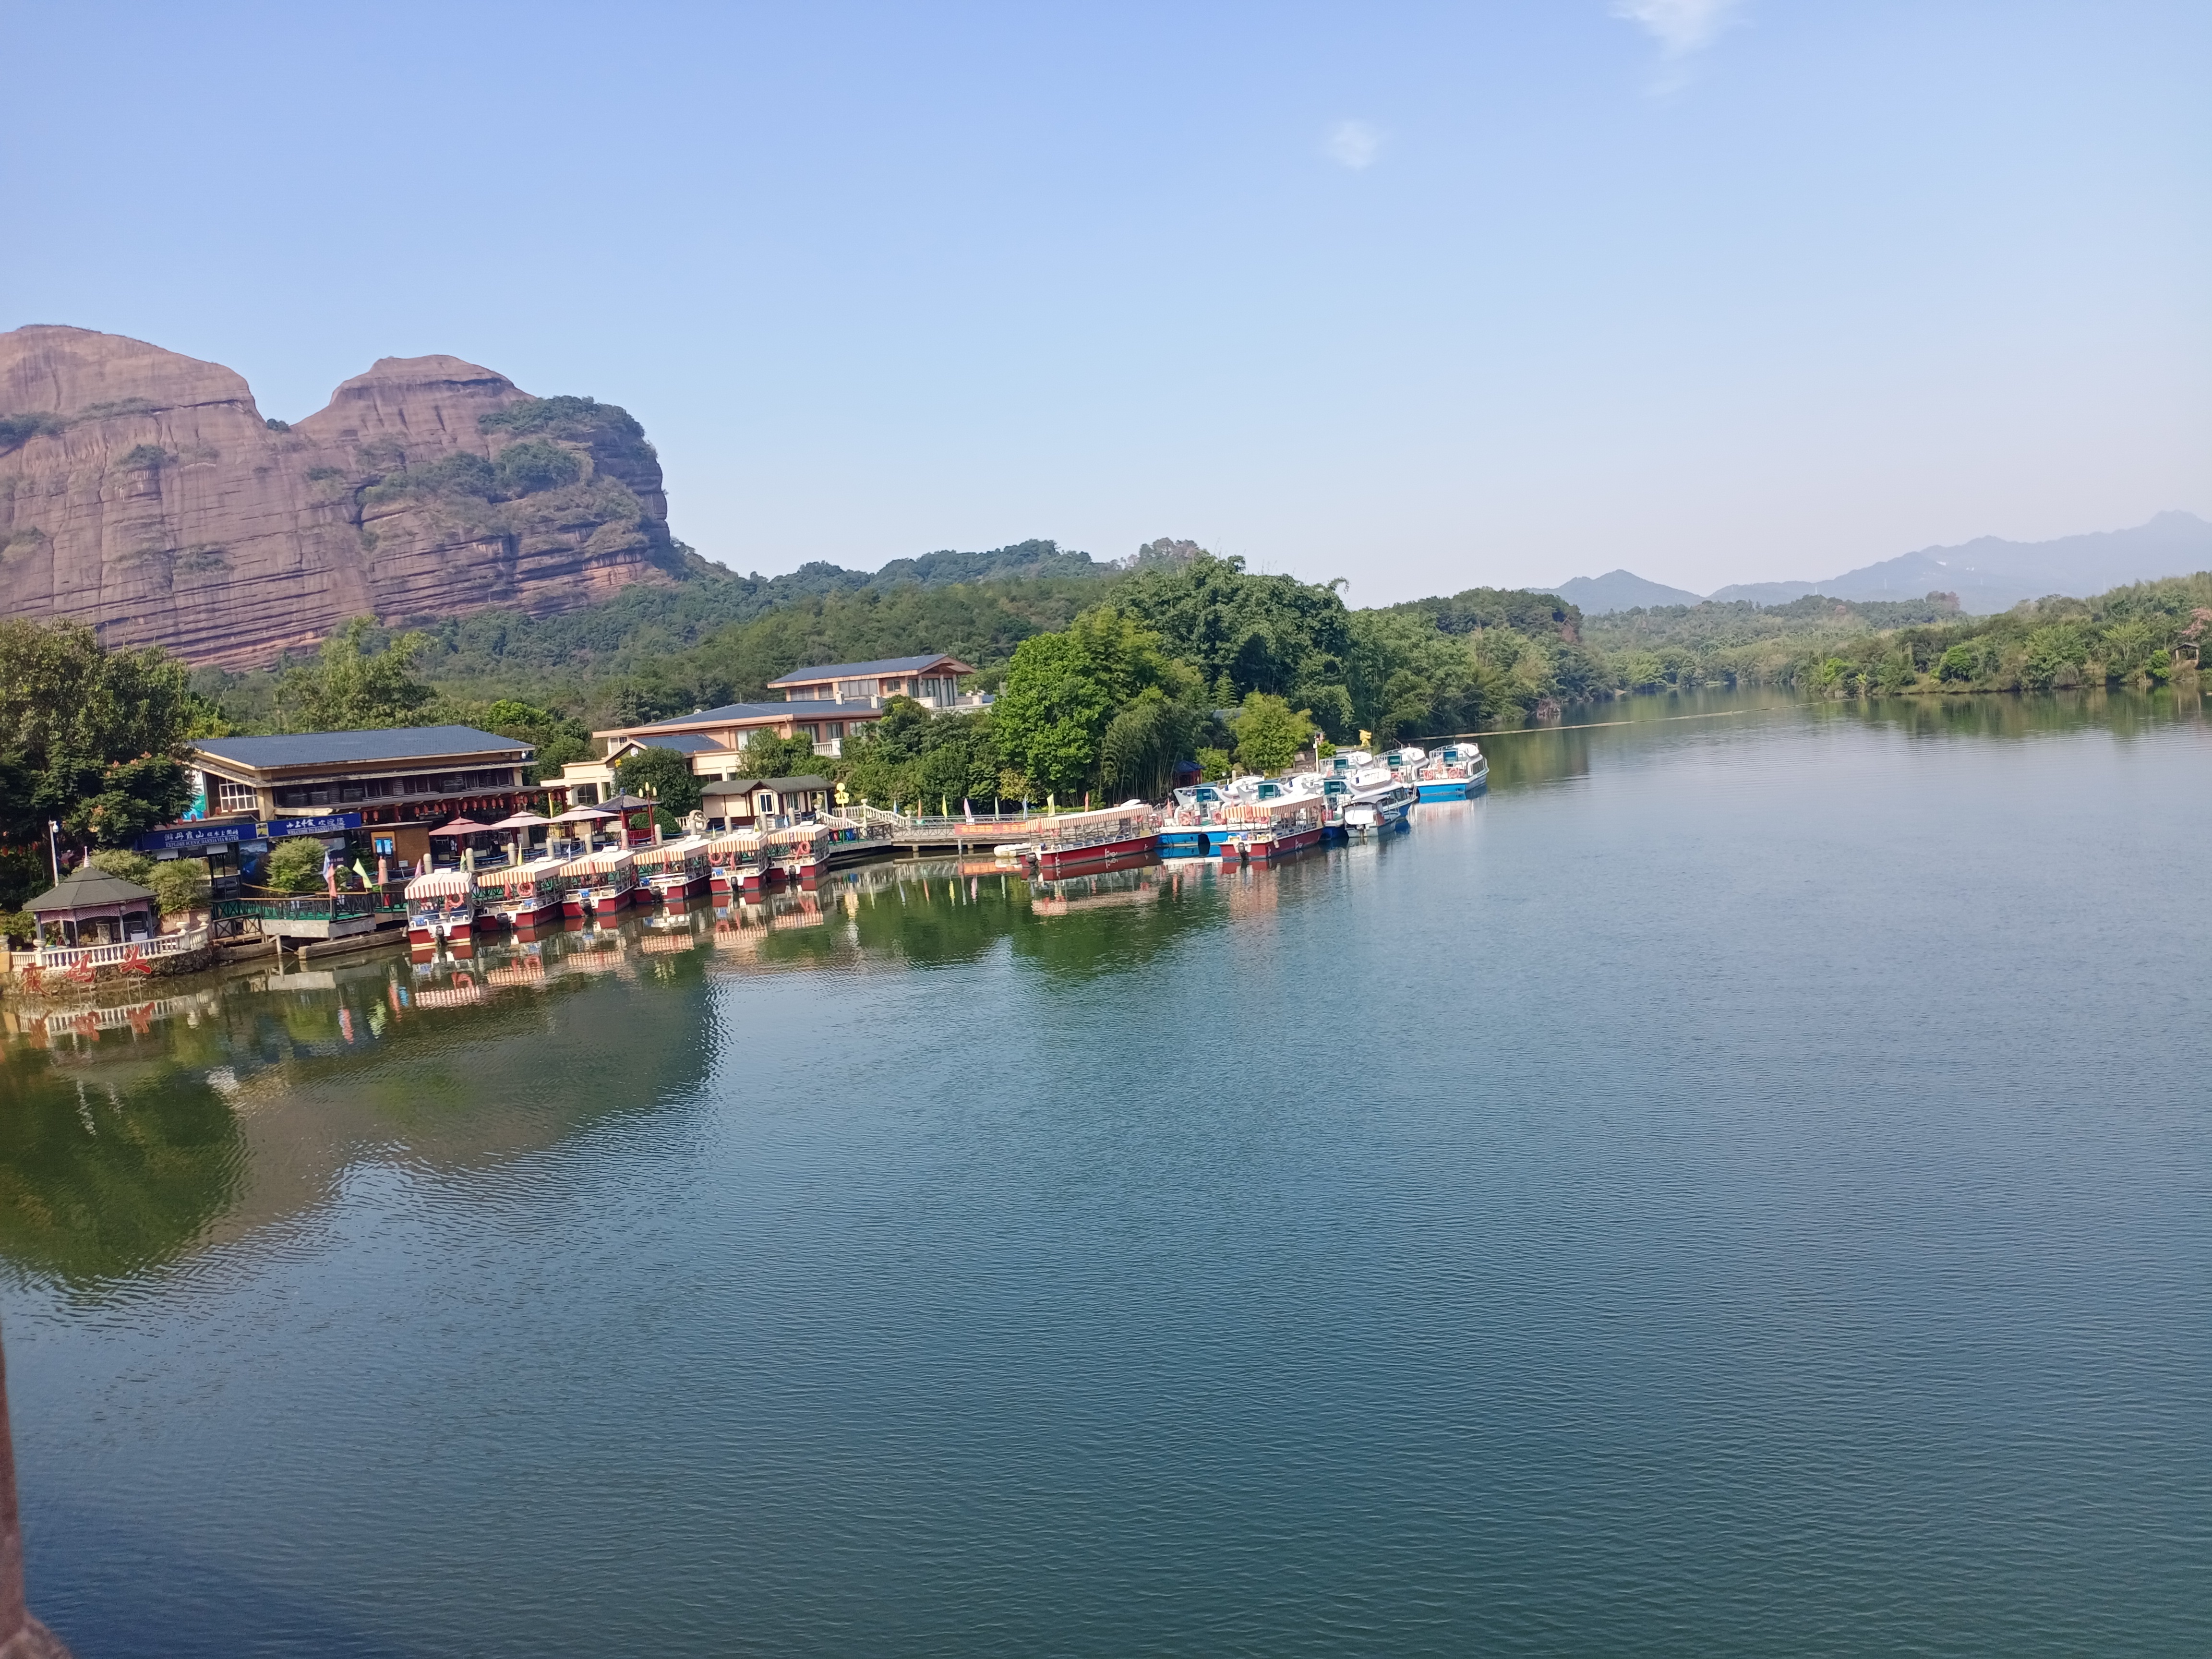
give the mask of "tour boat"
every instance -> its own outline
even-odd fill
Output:
[[[763,884],[763,835],[757,830],[737,830],[712,837],[706,844],[712,892],[720,898],[732,895],[758,895]]]
[[[475,900],[480,921],[495,921],[521,930],[557,919],[562,913],[565,882],[561,860],[543,859],[535,861],[477,872],[475,878]]]
[[[803,885],[813,885],[826,865],[832,831],[820,823],[804,823],[766,833],[763,860],[770,868],[771,877]]]
[[[632,854],[640,880],[639,896],[654,898],[664,903],[680,903],[708,892],[712,877],[708,842],[702,837],[688,836],[678,840],[638,848]]]
[[[1416,798],[1413,787],[1398,779],[1386,765],[1374,765],[1354,772],[1347,781],[1349,790],[1343,817],[1346,831],[1364,836],[1407,825],[1410,819],[1410,810]]]
[[[1226,834],[1218,839],[1217,849],[1223,858],[1263,863],[1318,844],[1324,838],[1325,795],[1279,793],[1263,800],[1232,801],[1224,810]]]
[[[562,913],[567,918],[613,918],[634,902],[636,872],[634,854],[625,849],[608,848],[571,860],[560,868],[567,888],[562,896]]]
[[[1176,789],[1164,817],[1158,840],[1158,854],[1163,860],[1211,856],[1218,850],[1213,845],[1214,837],[1229,834],[1222,816],[1226,802],[1221,790],[1213,785],[1201,784]]]
[[[1156,856],[1160,837],[1161,815],[1146,802],[1133,801],[1119,806],[1053,815],[1030,820],[1022,827],[1035,837],[1038,869],[1046,878],[1126,860],[1134,860]]]
[[[404,889],[410,943],[415,945],[432,945],[440,940],[462,942],[472,937],[475,879],[465,870],[429,870],[411,878]]]
[[[1414,785],[1419,799],[1423,801],[1460,800],[1470,798],[1484,787],[1488,775],[1487,761],[1476,744],[1467,742],[1448,744],[1414,772]]]

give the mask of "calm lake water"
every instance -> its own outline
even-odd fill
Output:
[[[1421,811],[1410,834],[1249,875],[1149,872],[1047,893],[998,876],[884,868],[732,930],[561,939],[532,961],[491,953],[463,981],[392,957],[306,979],[237,979],[109,1030],[9,1036],[0,1080],[0,1256],[33,1601],[86,1659],[143,1655],[2201,1654],[2212,1650],[2211,723],[2164,696],[1814,708],[1759,696],[1612,705],[1587,728],[1495,738],[1489,798]]]

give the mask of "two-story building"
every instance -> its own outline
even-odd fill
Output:
[[[959,694],[959,681],[976,671],[945,653],[895,659],[805,667],[777,678],[768,689],[782,693],[781,702],[738,703],[635,726],[594,732],[599,754],[592,759],[572,763],[550,785],[574,805],[610,794],[616,787],[614,769],[627,756],[646,747],[668,748],[687,755],[694,775],[710,783],[734,781],[742,775],[744,744],[758,731],[785,738],[805,738],[821,757],[840,757],[844,740],[881,715],[885,701],[903,696],[938,710],[984,707],[988,697]]]
[[[492,822],[532,803],[541,793],[523,781],[535,750],[526,743],[465,726],[441,726],[201,739],[189,746],[185,763],[198,775],[195,817],[140,838],[143,851],[212,854],[219,879],[234,855],[291,836],[316,835],[368,857],[386,856],[413,868],[428,858],[428,830],[460,815]]]
[[[933,709],[961,707],[959,681],[977,671],[949,654],[935,653],[861,662],[816,665],[797,669],[768,684],[769,691],[780,691],[787,702],[863,703],[878,709],[887,698],[906,696]],[[969,706],[982,706],[986,699],[970,698]]]

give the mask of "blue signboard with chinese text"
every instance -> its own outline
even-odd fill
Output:
[[[148,852],[196,849],[258,837],[262,827],[251,822],[214,824],[201,823],[151,831],[139,836],[135,844],[138,850]]]
[[[313,817],[271,819],[264,828],[270,837],[337,835],[361,827],[363,819],[358,811]]]

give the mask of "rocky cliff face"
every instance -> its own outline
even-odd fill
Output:
[[[112,645],[158,643],[195,662],[242,667],[314,642],[349,617],[371,615],[393,625],[501,605],[541,614],[585,604],[635,580],[670,580],[683,567],[668,531],[660,468],[638,424],[623,410],[580,398],[533,398],[494,372],[448,356],[383,360],[338,388],[328,407],[288,429],[266,422],[236,373],[124,337],[70,327],[33,326],[0,334],[0,614],[82,619]]]

